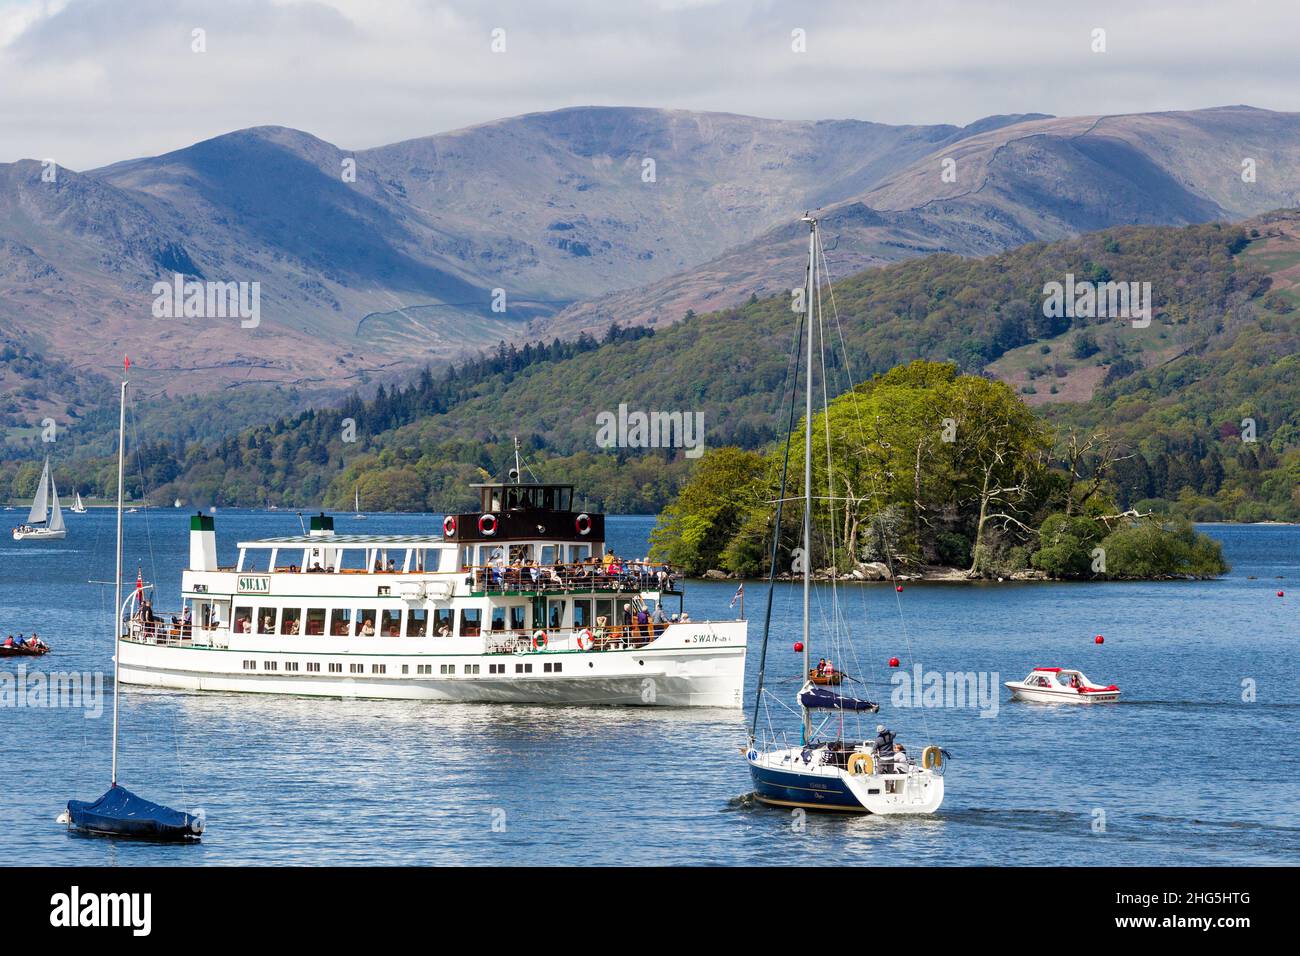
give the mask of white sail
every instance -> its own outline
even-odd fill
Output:
[[[65,528],[62,511],[57,493],[57,489],[51,474],[50,482],[51,502],[51,515],[48,526],[50,531],[63,531]]]
[[[71,510],[75,513],[84,513],[86,509],[80,497],[79,491],[76,491],[75,500]]]
[[[49,460],[47,456],[41,476],[40,481],[27,521],[30,526],[43,523],[47,520],[48,502],[48,490],[50,478]]]

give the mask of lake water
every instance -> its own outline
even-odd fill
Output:
[[[1300,862],[1297,756],[1300,527],[1207,525],[1235,567],[1224,580],[1199,583],[944,585],[858,586],[842,589],[842,607],[855,638],[839,662],[869,683],[887,722],[914,751],[931,740],[951,750],[945,804],[933,818],[805,817],[752,804],[743,747],[748,711],[605,709],[332,700],[126,690],[120,780],[142,796],[181,808],[203,807],[210,827],[198,846],[139,845],[73,837],[53,821],[69,797],[92,799],[108,786],[111,718],[89,719],[73,709],[0,708],[0,773],[7,811],[0,816],[0,864],[801,864],[1272,864]],[[49,545],[0,543],[0,631],[39,631],[56,649],[28,669],[106,672],[111,687],[109,604],[112,572],[113,514],[68,515],[69,538]],[[891,704],[888,659],[897,655],[904,671],[981,672],[1019,680],[1035,665],[1070,665],[1124,690],[1123,703],[1089,708],[1012,704],[997,685],[997,716],[981,716],[979,707],[900,708]],[[153,510],[128,517],[128,580],[138,564],[159,587],[158,608],[173,610],[187,548],[187,514]],[[798,660],[792,649],[799,618],[797,591],[786,587],[778,597],[768,668],[773,726],[792,730]],[[223,562],[239,538],[299,532],[294,514],[223,512],[216,517]],[[734,584],[691,582],[685,604],[695,618],[724,617]],[[339,531],[418,532],[439,527],[432,516],[373,516],[363,524],[340,515]],[[609,519],[610,542],[623,554],[644,553],[652,519],[629,517]],[[751,622],[747,696],[752,695],[761,625],[762,587],[747,587]]]

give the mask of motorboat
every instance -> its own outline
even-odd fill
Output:
[[[1012,693],[1014,699],[1043,703],[1102,703],[1119,701],[1120,689],[1114,684],[1104,686],[1093,683],[1082,671],[1057,667],[1036,667],[1022,681],[1009,681],[1003,683]]]

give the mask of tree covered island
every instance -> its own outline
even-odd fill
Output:
[[[956,364],[917,360],[876,376],[833,400],[813,421],[813,494],[821,499],[814,509],[812,566],[821,576],[882,577],[1110,579],[1211,578],[1229,570],[1219,544],[1182,519],[1117,508],[1111,477],[1125,457],[1104,432],[1054,431],[1001,382],[959,373]],[[782,441],[761,452],[726,446],[705,452],[678,497],[661,514],[652,536],[654,554],[699,575],[713,570],[747,578],[767,573],[785,447]],[[777,573],[789,574],[791,557],[802,536],[802,506],[798,501],[784,507]],[[787,477],[786,500],[803,496],[802,469],[795,465]],[[791,443],[790,461],[803,461],[803,427],[798,426]]]

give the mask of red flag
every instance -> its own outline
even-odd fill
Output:
[[[143,600],[143,588],[142,571],[138,565],[137,579],[135,591],[133,599],[133,613],[141,609]]]

